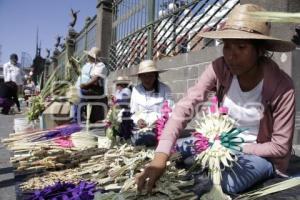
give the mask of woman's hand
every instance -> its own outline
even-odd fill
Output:
[[[147,166],[145,167],[144,171],[136,175],[135,179],[138,187],[138,191],[141,192],[145,187],[148,193],[152,191],[152,190],[155,186],[156,181],[161,177],[164,172],[166,167],[166,163],[168,159],[168,155],[163,153],[156,153],[154,158],[151,163]]]
[[[137,122],[137,126],[141,129],[147,127],[147,124],[145,120],[141,119],[140,118]]]

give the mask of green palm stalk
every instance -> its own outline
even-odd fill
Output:
[[[267,11],[263,12],[249,12],[249,15],[253,16],[255,19],[265,21],[281,23],[300,23],[300,13],[296,13],[278,12],[270,12]]]
[[[300,178],[298,177],[290,179],[280,182],[266,187],[253,191],[243,194],[236,198],[236,200],[249,200],[256,199],[263,196],[274,193],[278,192],[295,187],[299,185],[300,185]]]

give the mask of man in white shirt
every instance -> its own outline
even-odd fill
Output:
[[[20,67],[20,65],[18,62],[18,56],[14,53],[10,55],[10,61],[4,64],[3,69],[4,81],[7,82],[11,81],[16,83],[18,86],[18,88],[19,92],[20,92],[24,83],[24,75],[23,71]]]

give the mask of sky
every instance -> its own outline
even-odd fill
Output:
[[[26,52],[33,59],[35,55],[37,28],[39,31],[39,42],[41,42],[41,54],[44,58],[47,54],[45,49],[47,48],[51,50],[51,54],[54,49],[54,45],[56,41],[55,37],[58,35],[65,37],[67,33],[69,24],[72,20],[70,13],[71,7],[74,11],[81,10],[77,15],[77,22],[74,28],[78,32],[83,28],[86,17],[93,17],[97,11],[96,6],[97,0],[0,0],[0,42],[1,50],[0,64],[3,64],[9,61],[9,55],[12,53],[16,53],[19,58],[19,63],[21,60],[21,53]]]

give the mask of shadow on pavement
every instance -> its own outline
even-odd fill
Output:
[[[0,174],[14,173],[13,172],[13,167],[8,167],[4,168],[0,168]]]

